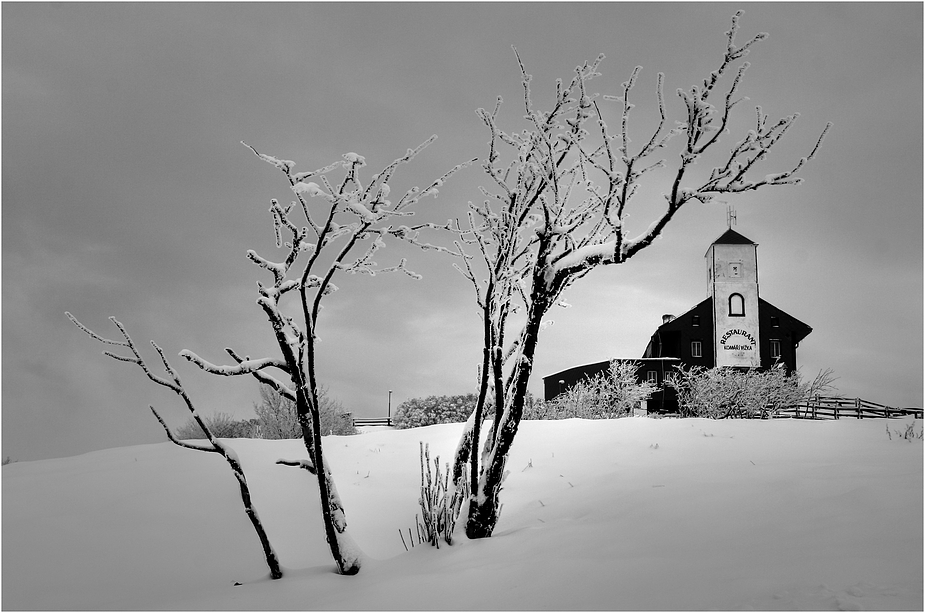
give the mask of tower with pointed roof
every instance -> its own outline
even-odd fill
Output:
[[[748,367],[755,368],[761,366],[760,348],[759,303],[757,253],[757,244],[730,228],[710,245],[705,255],[708,278],[708,297],[712,299],[713,336],[712,342],[716,366]]]

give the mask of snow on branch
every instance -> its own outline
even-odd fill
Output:
[[[306,470],[312,474],[317,474],[317,471],[314,465],[308,460],[294,460],[278,459],[274,464],[296,467]]]
[[[261,159],[273,165],[289,176],[292,167],[295,165],[295,162],[288,160],[282,160],[275,157],[257,152],[254,148],[242,140],[241,143],[242,144],[250,149],[256,155]]]
[[[288,267],[282,263],[272,262],[260,256],[253,250],[248,250],[246,254],[248,258],[259,266],[273,273],[277,283],[281,282],[285,276]]]
[[[384,273],[395,272],[399,271],[404,273],[408,276],[415,280],[419,280],[423,277],[421,275],[410,270],[406,266],[407,261],[406,258],[402,258],[398,265],[391,267],[380,269],[379,272]]]
[[[81,323],[70,313],[65,314],[79,328],[99,342],[127,347],[135,357],[131,358],[109,354],[113,358],[134,363],[140,367],[150,380],[162,386],[169,388],[181,398],[197,424],[205,435],[208,445],[194,444],[179,440],[153,406],[148,406],[165,431],[169,440],[176,445],[184,448],[221,455],[228,464],[238,482],[240,495],[245,512],[259,538],[265,559],[273,579],[280,579],[283,575],[278,559],[252,502],[245,474],[236,453],[216,438],[207,424],[201,417],[176,372],[169,363],[163,351],[155,342],[151,341],[172,381],[155,376],[149,369],[123,325],[113,317],[108,318],[118,328],[125,341],[112,341],[99,336]]]
[[[153,374],[142,357],[122,324],[112,316],[108,319],[117,327],[125,341],[116,341],[104,338],[94,332],[82,324],[70,312],[65,312],[66,316],[80,329],[96,340],[105,344],[120,346],[128,348],[134,357],[123,356],[107,351],[103,354],[119,361],[129,362],[138,365],[149,379],[156,384],[166,387],[178,393],[182,388],[178,377],[166,361],[160,348],[152,341],[151,343],[160,354],[167,370],[173,380],[172,382],[157,376]]]
[[[282,396],[292,401],[296,400],[295,392],[289,387],[282,382],[261,370],[255,370],[250,373],[261,383],[268,385]],[[241,357],[232,348],[225,348],[225,351],[236,361],[240,363],[246,361],[246,357]],[[288,374],[289,370],[288,365],[284,364],[282,369]]]
[[[153,414],[164,430],[169,440],[176,445],[182,447],[198,451],[219,453],[219,449],[213,445],[205,446],[177,439],[173,432],[153,406],[149,405],[149,407]]]
[[[201,369],[211,374],[223,376],[233,376],[251,374],[256,371],[262,370],[269,367],[275,367],[287,372],[289,372],[285,362],[278,359],[270,358],[265,358],[257,360],[252,360],[246,359],[233,366],[225,365],[221,366],[213,364],[203,359],[193,352],[185,349],[178,354],[182,357],[191,362]]]

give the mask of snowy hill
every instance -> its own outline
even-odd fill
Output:
[[[11,464],[2,468],[2,609],[380,610],[451,609],[918,609],[923,609],[923,444],[897,438],[909,420],[891,420],[892,441],[883,420],[797,421],[726,421],[629,418],[609,421],[524,422],[512,452],[499,525],[494,538],[470,542],[461,534],[454,547],[418,546],[406,553],[398,533],[413,526],[419,488],[418,441],[429,442],[432,454],[450,458],[462,426],[454,424],[402,431],[379,430],[351,437],[325,437],[325,445],[346,510],[350,534],[368,557],[358,577],[336,576],[323,536],[314,482],[306,472],[272,464],[279,457],[304,457],[299,441],[230,440],[245,466],[257,507],[287,574],[281,581],[269,581],[258,542],[242,510],[235,480],[219,456],[183,450],[168,443],[105,450],[70,458]]]

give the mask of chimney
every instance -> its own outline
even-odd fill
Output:
[[[662,319],[663,325],[668,323],[674,320],[675,316],[671,314],[663,314]]]

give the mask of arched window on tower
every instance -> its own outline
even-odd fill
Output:
[[[744,298],[741,294],[735,293],[730,295],[729,300],[729,316],[734,317],[743,317],[745,314],[745,303]]]

